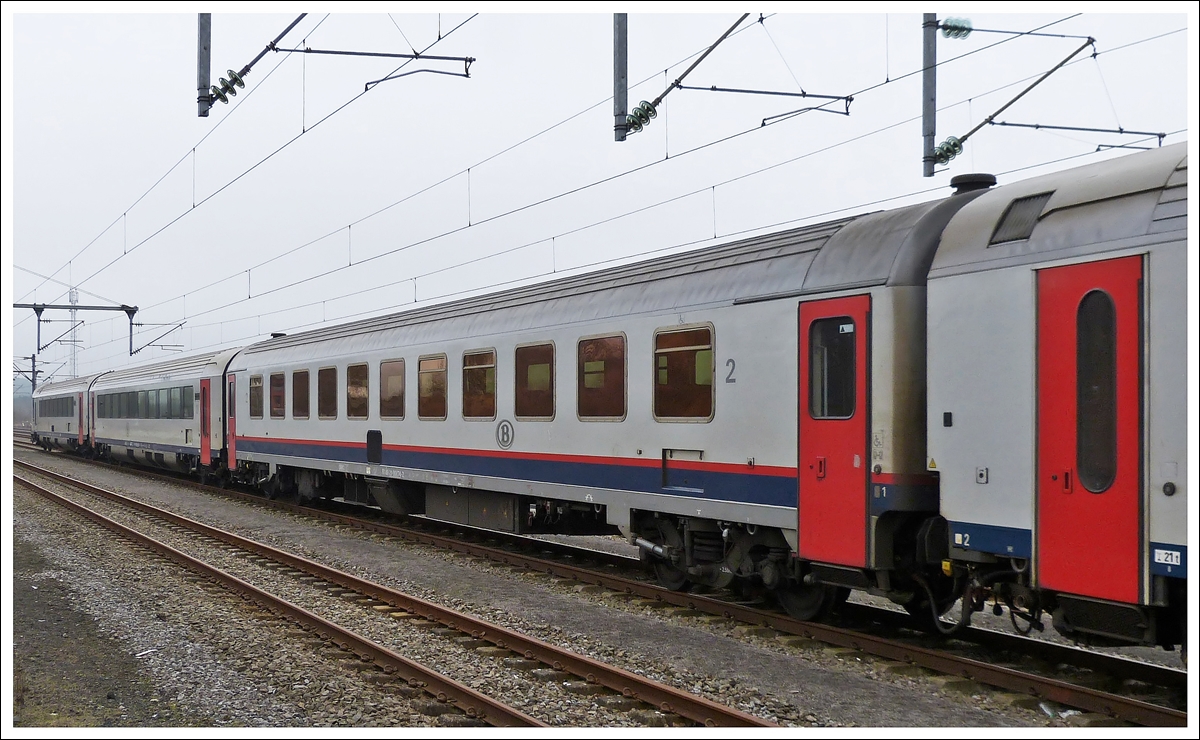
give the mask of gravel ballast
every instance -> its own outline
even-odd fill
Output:
[[[28,689],[14,707],[17,726],[424,726],[453,723],[448,716],[423,714],[421,700],[374,683],[346,664],[345,655],[331,656],[237,600],[208,588],[179,569],[112,540],[105,532],[20,489],[14,493],[14,621],[16,666]],[[847,727],[1063,726],[1068,723],[1054,708],[1023,708],[990,691],[966,694],[943,688],[936,679],[890,672],[885,665],[845,651],[818,647],[794,648],[724,620],[695,618],[669,609],[651,609],[534,574],[196,492],[186,487],[133,477],[123,471],[93,467],[68,458],[19,451],[18,456],[252,538],[442,604],[790,726]],[[589,711],[561,692],[542,690],[517,701],[524,711],[559,726],[623,726],[654,721],[643,713],[616,712],[599,705]],[[93,675],[75,665],[76,681],[60,693],[48,688],[63,671],[46,660],[57,640],[94,645]],[[525,689],[501,663],[492,670],[475,667],[466,684],[508,700]],[[402,655],[428,648],[430,641],[393,624],[370,635]],[[65,631],[29,637],[47,623],[30,619],[38,609],[50,609]],[[35,585],[61,595],[57,602],[23,607]],[[106,689],[118,665],[128,667],[119,692]],[[99,712],[114,701],[122,704],[122,713]]]

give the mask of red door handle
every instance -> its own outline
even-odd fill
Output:
[[[1064,493],[1073,493],[1072,480],[1072,474],[1070,470],[1063,473],[1063,489]]]
[[[823,479],[826,474],[826,457],[816,457],[816,477],[819,479]]]

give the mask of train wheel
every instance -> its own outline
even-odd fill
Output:
[[[691,584],[686,572],[668,560],[661,559],[656,556],[651,555],[653,568],[659,584],[666,589],[674,591],[682,591],[687,589]],[[657,531],[657,536],[653,537],[654,543],[678,550],[682,550],[683,542],[678,529],[666,520],[658,519],[650,526]]]
[[[654,565],[655,574],[659,582],[663,587],[673,591],[684,591],[690,584],[687,574],[672,564],[664,561],[656,561]]]
[[[947,613],[959,599],[957,595],[943,588],[927,589],[923,594],[921,588],[904,606],[905,610],[912,616],[914,624],[921,631],[933,633],[939,632],[946,634],[954,630],[954,625],[947,625],[942,623],[941,616]]]
[[[821,584],[791,584],[774,590],[775,597],[790,617],[804,621],[815,621],[826,617],[835,606],[840,605],[849,594],[849,590]],[[846,592],[844,597],[839,593],[842,589]]]

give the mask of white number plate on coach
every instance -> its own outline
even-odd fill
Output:
[[[1178,566],[1181,565],[1181,553],[1177,551],[1173,551],[1158,549],[1154,549],[1154,559],[1155,563]]]

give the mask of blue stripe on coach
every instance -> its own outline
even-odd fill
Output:
[[[672,495],[777,506],[795,507],[797,500],[797,477],[736,473],[705,470],[688,470],[689,487],[685,488],[662,487],[662,471],[659,466],[629,465],[474,455],[469,452],[431,452],[388,449],[384,447],[379,465],[472,475]],[[347,444],[311,444],[302,442],[249,439],[238,436],[237,451],[243,452],[292,456],[336,462],[366,464],[364,446]]]

